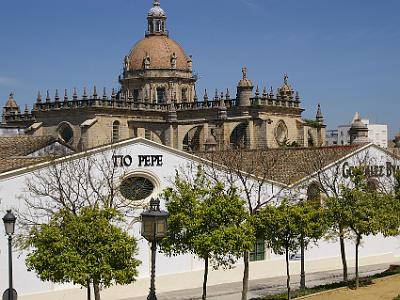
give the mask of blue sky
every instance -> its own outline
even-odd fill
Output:
[[[223,89],[229,88],[234,96],[235,87],[241,76],[241,66],[247,66],[249,78],[256,84],[277,87],[281,85],[283,74],[287,73],[291,84],[301,95],[306,118],[314,118],[317,102],[321,104],[328,128],[349,122],[356,110],[373,122],[388,123],[391,138],[400,128],[399,105],[400,35],[400,0],[230,0],[161,0],[161,6],[167,11],[170,36],[181,43],[188,54],[193,55],[194,69],[201,76],[197,90],[202,92],[206,88],[212,93],[216,88]],[[55,89],[93,87],[118,87],[117,77],[121,71],[123,58],[135,43],[145,35],[147,10],[151,7],[152,0],[16,0],[0,2],[0,102],[3,107],[11,89],[16,92],[15,98],[22,108],[26,103],[31,107],[39,89],[43,94],[48,88],[54,96]]]

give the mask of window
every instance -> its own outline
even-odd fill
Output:
[[[115,121],[113,122],[112,131],[112,142],[115,142],[119,140],[120,138],[120,123],[119,121]]]
[[[265,259],[265,243],[264,239],[257,239],[254,245],[253,249],[250,253],[250,261],[260,261]]]
[[[59,138],[66,143],[70,143],[69,144],[73,142],[73,138],[74,134],[72,127],[68,123],[64,122],[59,125],[58,132]]]
[[[134,89],[133,92],[133,96],[134,100],[138,100],[139,96],[139,90],[138,89]]]
[[[182,91],[182,97],[181,97],[183,102],[187,101],[187,88],[183,88]]]
[[[136,201],[137,200],[143,200],[151,196],[155,188],[155,186],[153,182],[147,178],[139,176],[133,176],[124,179],[121,184],[119,188],[120,193],[127,199]]]
[[[165,88],[157,88],[157,103],[159,103],[160,104],[165,102]]]
[[[275,128],[275,138],[279,145],[283,145],[287,142],[288,136],[288,129],[284,121],[282,120],[280,120]]]

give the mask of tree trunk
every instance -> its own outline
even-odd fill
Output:
[[[100,288],[98,283],[97,282],[93,282],[94,292],[95,300],[101,300],[100,293]]]
[[[206,300],[207,296],[207,285],[208,275],[209,263],[209,259],[208,254],[205,259],[204,280],[203,278],[203,289],[202,300]]]
[[[91,288],[90,284],[90,280],[87,280],[87,300],[91,300],[91,292],[90,288]]]
[[[339,233],[340,245],[341,255],[343,270],[343,281],[346,282],[348,281],[348,274],[347,265],[345,248],[344,235],[344,231],[342,227],[340,225],[339,228]]]
[[[291,299],[290,282],[290,278],[289,261],[289,249],[287,245],[285,250],[286,254],[286,266],[287,282],[287,299],[289,300]]]
[[[355,262],[356,283],[355,288],[358,289],[359,285],[359,246],[361,238],[359,235],[357,235],[356,244]]]
[[[305,273],[305,247],[304,236],[302,233],[301,238],[301,266],[300,283],[300,289],[304,290],[306,288]]]
[[[244,254],[244,265],[243,282],[242,295],[241,300],[247,300],[248,287],[249,277],[249,251],[245,251]]]

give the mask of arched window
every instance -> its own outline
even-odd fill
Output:
[[[165,90],[166,92],[165,88],[157,88],[157,103],[160,104],[165,103]]]
[[[182,88],[181,94],[182,102],[186,102],[187,100],[187,88]]]
[[[113,122],[112,131],[112,142],[116,142],[120,140],[120,123],[119,121],[115,121]]]
[[[242,123],[235,127],[235,128],[232,132],[230,138],[230,144],[233,149],[240,148],[246,148],[248,145],[247,138],[247,127],[248,125],[244,123]]]

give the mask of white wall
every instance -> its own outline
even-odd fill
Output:
[[[193,164],[188,155],[160,146],[153,146],[146,143],[133,143],[121,142],[122,147],[116,149],[114,154],[125,155],[131,155],[133,159],[131,167],[118,168],[117,172],[121,176],[131,172],[143,171],[153,175],[158,178],[160,185],[158,192],[170,185],[174,177],[176,169],[186,169]],[[201,280],[195,282],[188,280],[179,282],[177,278],[190,278],[191,274],[200,274],[204,263],[189,255],[170,258],[158,253],[157,260],[157,276],[168,275],[165,282],[169,282],[169,289],[188,288],[201,285]],[[22,211],[25,209],[24,203],[21,199],[21,195],[27,195],[26,188],[26,180],[31,177],[31,173],[15,174],[6,178],[0,175],[0,190],[1,200],[0,207],[1,213],[10,208]],[[19,257],[14,254],[14,277],[15,287],[20,295],[25,294],[54,290],[68,287],[39,282],[34,273],[26,271],[23,255]],[[399,250],[400,245],[397,238],[367,237],[360,252],[361,256],[365,258],[375,255],[381,255],[389,253],[393,255],[400,255]],[[333,258],[336,262],[340,254],[338,243],[321,241],[319,245],[310,247],[306,254],[307,260],[326,259],[326,268],[337,266],[330,263]],[[139,268],[139,278],[149,278],[150,264],[150,249],[148,243],[140,235],[140,224],[135,224],[130,231],[132,235],[138,238],[139,252],[138,257],[142,262]],[[361,152],[360,157],[349,157],[348,162],[355,165],[361,156],[370,155],[370,161],[374,164],[382,164],[391,159],[386,153],[377,148],[371,146]],[[8,283],[7,274],[7,246],[5,237],[0,240],[0,290],[6,289]],[[138,155],[163,155],[163,166],[138,167]],[[238,268],[226,272],[224,277],[213,277],[211,283],[216,284],[228,281],[240,279],[241,273],[239,272],[242,261],[237,264]],[[259,276],[270,276],[281,275],[272,269],[261,270],[255,267],[251,274],[252,278]],[[283,263],[282,258],[272,253],[268,259],[264,262],[253,263],[254,266],[263,266],[263,263],[275,265]],[[113,153],[110,149],[96,155],[100,158],[111,158]],[[307,185],[307,181],[298,186],[295,191],[305,195],[304,190]],[[351,241],[347,246],[349,258],[353,256]],[[272,185],[268,185],[265,189],[265,193],[269,196],[272,192]],[[274,186],[274,192],[281,191],[281,187]],[[390,180],[385,177],[381,180]],[[316,261],[315,264],[319,265],[321,263]],[[141,282],[136,284],[141,287]],[[182,273],[181,277],[176,274]],[[309,182],[315,180],[311,178]],[[166,203],[161,203],[162,207]],[[137,214],[141,213],[140,209]]]

